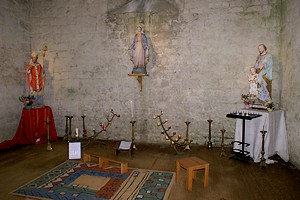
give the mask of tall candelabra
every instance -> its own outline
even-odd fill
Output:
[[[90,144],[91,142],[96,140],[100,133],[104,132],[102,131],[106,132],[108,127],[111,125],[114,118],[115,117],[120,117],[120,115],[114,113],[113,109],[111,109],[111,113],[106,116],[107,123],[101,122],[100,123],[101,130],[97,132],[94,128],[93,131],[93,135],[89,136],[88,137],[87,131],[85,125],[85,117],[87,116],[82,115],[81,117],[83,121],[83,133],[82,137],[79,137],[78,129],[76,129],[76,132],[75,137],[72,137],[72,124],[71,119],[72,121],[73,116],[65,116],[66,118],[65,138],[68,142],[73,141],[78,141],[82,142],[82,148],[84,148]]]
[[[227,155],[225,153],[224,150],[224,134],[226,131],[224,128],[224,126],[221,130],[222,136],[221,150],[221,152],[220,156],[222,157]]]
[[[166,140],[169,140],[170,142],[170,146],[174,149],[177,154],[178,152],[178,150],[176,149],[180,148],[186,150],[190,150],[190,146],[189,146],[192,141],[192,140],[189,139],[188,132],[188,127],[190,123],[189,121],[185,122],[187,127],[186,130],[186,137],[183,142],[182,140],[181,142],[181,137],[179,134],[176,138],[176,132],[172,132],[172,135],[171,135],[167,132],[170,131],[171,127],[169,124],[168,128],[165,128],[165,125],[168,121],[166,118],[163,122],[162,117],[163,113],[161,110],[161,113],[153,117],[155,119],[159,119],[159,121],[157,124],[157,126],[161,126],[163,130],[162,129],[161,134],[165,134],[166,136]]]
[[[47,150],[49,151],[53,151],[52,144],[51,146],[50,139],[50,121],[48,117],[47,117],[46,121],[47,127]]]
[[[135,144],[135,138],[134,134],[135,130],[134,132],[134,126],[136,122],[136,121],[132,119],[130,122],[132,126],[132,148],[135,150],[137,150],[137,148]]]
[[[265,137],[265,135],[267,131],[264,130],[264,126],[262,131],[260,131],[262,135],[262,144],[261,157],[260,168],[264,169],[266,166],[266,159],[264,157],[265,152],[264,147],[264,145],[265,141],[264,143]]]
[[[214,120],[208,119],[210,120],[207,120],[209,124],[209,131],[208,140],[209,140],[207,144],[208,149],[211,150],[212,149],[211,134],[211,125],[213,121]]]

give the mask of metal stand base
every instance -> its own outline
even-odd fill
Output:
[[[241,161],[246,163],[250,163],[250,156],[249,155],[241,154],[243,153],[233,152],[235,154],[231,156],[230,159],[233,159]]]

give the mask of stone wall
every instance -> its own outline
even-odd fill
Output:
[[[93,0],[53,1],[33,0],[31,11],[31,44],[33,50],[40,50],[45,43],[50,48],[45,57],[48,63],[45,96],[46,103],[53,108],[58,135],[63,137],[65,128],[65,114],[74,115],[73,126],[82,129],[81,114],[86,114],[86,125],[90,134],[93,128],[100,130],[99,123],[105,120],[105,115],[112,107],[121,117],[113,122],[107,133],[99,137],[106,139],[131,139],[130,108],[130,101],[134,101],[134,115],[136,119],[136,142],[165,143],[164,137],[160,134],[161,128],[156,126],[157,121],[152,116],[163,110],[173,130],[185,135],[185,121],[190,120],[190,137],[197,144],[204,144],[207,140],[209,115],[213,120],[213,143],[219,143],[221,134],[220,129],[224,126],[226,130],[226,143],[231,143],[234,130],[234,120],[225,118],[226,113],[241,108],[240,95],[248,91],[247,75],[258,54],[257,47],[259,43],[265,43],[274,60],[273,80],[273,94],[275,102],[280,104],[280,64],[279,60],[280,42],[280,0],[245,1],[239,0],[222,0],[164,1],[170,4],[170,11],[164,12],[154,10],[147,14],[114,12],[122,9],[124,5],[111,0]],[[137,25],[142,25],[149,40],[151,53],[147,70],[150,76],[143,78],[143,91],[139,92],[137,79],[128,76],[132,69],[132,64],[129,59],[129,50]],[[125,4],[130,1],[121,1]]]
[[[24,92],[24,79],[23,72],[24,66],[32,50],[40,53],[46,43],[50,49],[46,52],[46,76],[45,103],[53,108],[58,135],[63,137],[65,128],[65,115],[73,115],[73,129],[77,127],[82,130],[81,114],[85,113],[87,132],[91,133],[93,128],[100,130],[99,123],[105,121],[106,114],[113,108],[121,117],[115,120],[106,133],[99,137],[106,139],[131,139],[131,114],[130,101],[134,101],[134,116],[136,120],[136,142],[165,143],[164,137],[159,134],[161,130],[153,116],[161,111],[165,113],[164,117],[168,118],[173,130],[183,135],[185,134],[185,120],[191,121],[190,129],[190,137],[196,144],[203,144],[207,141],[208,127],[207,119],[210,117],[214,120],[212,128],[214,144],[219,144],[221,134],[219,130],[224,126],[227,130],[226,135],[226,143],[231,143],[234,130],[234,120],[225,118],[226,113],[241,108],[240,95],[248,90],[247,74],[250,66],[254,65],[258,43],[265,43],[274,60],[273,80],[273,94],[275,102],[281,106],[281,84],[284,78],[279,76],[281,72],[280,51],[280,32],[281,0],[248,1],[236,0],[220,0],[216,1],[200,0],[152,1],[153,5],[160,3],[168,8],[168,12],[162,12],[159,6],[147,13],[124,12],[124,6],[132,1],[126,0],[83,0],[63,1],[56,0],[46,1],[41,0],[21,1],[16,0],[3,2],[0,7],[1,26],[6,28],[1,33],[1,69],[5,69],[1,79],[2,98],[2,102],[11,102],[1,106],[2,123],[1,128],[4,132],[1,136],[0,141],[13,136],[21,113],[22,106],[16,98]],[[139,92],[137,80],[128,76],[132,69],[132,64],[129,59],[129,50],[137,25],[142,25],[150,43],[150,62],[147,68],[150,76],[143,78],[143,91]]]
[[[25,81],[24,68],[25,70],[25,60],[29,61],[30,49],[30,36],[29,38],[30,27],[29,16],[30,6],[28,1],[20,0],[2,0],[0,6],[0,46],[0,67],[1,71],[0,76],[0,102],[1,100],[0,109],[1,110],[0,117],[0,142],[4,140],[10,139],[15,135],[18,124],[21,117],[22,109],[22,103],[18,101],[18,97],[26,93],[24,85]]]
[[[284,14],[283,12],[282,25],[282,44],[281,48],[282,72],[281,72],[283,81],[282,94],[281,96],[282,100],[282,105],[286,112],[287,130],[288,134],[289,148],[291,162],[295,164],[300,169],[300,156],[298,152],[300,151],[300,127],[299,123],[300,119],[300,105],[299,101],[300,97],[300,82],[299,78],[300,74],[300,60],[299,62],[300,54],[300,40],[299,36],[300,30],[300,21],[299,2],[296,0],[291,1],[284,1],[283,7]]]

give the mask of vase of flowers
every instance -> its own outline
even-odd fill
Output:
[[[269,112],[273,111],[275,106],[273,102],[271,101],[267,101],[266,103],[265,101],[265,106]]]
[[[242,94],[241,97],[241,99],[245,106],[245,108],[249,108],[251,106],[249,105],[253,105],[255,103],[255,99],[251,98],[250,94]]]
[[[19,101],[23,103],[25,108],[29,110],[30,109],[32,108],[32,105],[35,100],[35,97],[33,95],[25,96],[24,97],[23,95],[19,97]]]

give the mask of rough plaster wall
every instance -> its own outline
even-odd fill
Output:
[[[45,97],[46,104],[52,107],[59,136],[63,136],[65,127],[65,114],[73,115],[73,128],[78,127],[82,130],[82,123],[80,115],[84,112],[87,116],[86,121],[87,130],[91,133],[92,128],[99,130],[99,122],[104,121],[106,115],[112,107],[121,117],[115,120],[109,130],[109,134],[104,134],[99,138],[118,139],[131,139],[130,110],[130,100],[134,101],[134,115],[137,120],[136,127],[136,142],[165,143],[164,137],[160,134],[161,128],[156,126],[157,121],[153,119],[154,115],[162,110],[176,132],[185,135],[185,120],[190,120],[190,137],[195,143],[204,144],[207,139],[208,129],[207,119],[211,116],[214,121],[212,127],[213,143],[219,143],[221,134],[220,129],[224,126],[226,130],[226,143],[231,143],[234,130],[234,120],[225,118],[226,113],[241,108],[240,95],[248,90],[247,74],[250,66],[254,64],[257,54],[257,45],[265,42],[274,60],[274,73],[273,91],[275,101],[279,103],[279,60],[280,13],[278,9],[281,0],[262,0],[258,1],[230,0],[211,1],[207,0],[176,0],[172,5],[177,7],[178,12],[176,16],[165,13],[156,13],[138,14],[134,13],[120,14],[111,16],[107,14],[108,9],[119,7],[111,4],[117,1],[97,0],[85,1],[81,0],[65,1],[54,0],[48,1],[34,0],[31,15],[32,25],[32,48],[37,50],[42,48],[46,42],[49,47],[46,58],[48,64]],[[150,42],[151,54],[150,63],[147,69],[151,76],[143,78],[143,91],[139,93],[137,82],[134,77],[128,76],[132,69],[132,65],[129,60],[129,53],[128,48],[131,44],[135,32],[135,28],[138,23],[142,25]],[[125,4],[130,1],[121,1]]]
[[[23,85],[25,80],[24,72],[25,62],[29,55],[30,48],[29,27],[29,6],[28,1],[20,0],[2,0],[0,6],[0,67],[1,71],[0,76],[0,101],[5,103],[0,104],[0,142],[4,140],[10,139],[15,135],[22,111],[22,104],[18,101],[18,97],[25,93]]]
[[[300,74],[300,60],[299,62],[300,54],[300,40],[299,36],[300,30],[300,16],[299,1],[294,0],[292,1],[285,1],[283,5],[284,5],[283,21],[282,28],[282,42],[281,53],[283,69],[283,79],[282,100],[282,104],[286,111],[286,117],[288,137],[290,157],[291,162],[295,164],[300,169],[300,124],[299,126],[300,118],[300,105],[299,101],[300,97],[300,82],[299,78]]]

